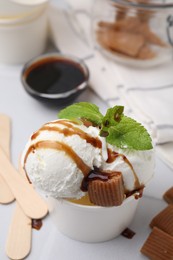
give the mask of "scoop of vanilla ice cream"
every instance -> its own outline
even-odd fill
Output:
[[[122,155],[123,156],[118,156],[112,163],[108,163],[104,161],[102,162],[102,166],[101,166],[104,170],[111,171],[118,171],[122,173],[124,186],[125,190],[129,192],[134,191],[136,188],[135,184],[138,182],[140,183],[138,185],[145,187],[149,180],[153,177],[155,165],[155,156],[154,149],[142,151],[123,149],[123,150],[111,145],[108,145],[108,149],[114,151],[120,155]],[[125,160],[124,158],[125,155]]]
[[[67,145],[72,148],[75,153],[81,158],[84,163],[92,169],[93,165],[99,168],[101,165],[103,159],[102,156],[102,149],[95,147],[77,134],[67,135],[60,131],[68,127],[65,125],[61,124],[64,120],[57,120],[46,124],[40,129],[31,136],[26,146],[22,155],[22,163],[27,174],[29,178],[36,188],[39,189],[47,195],[51,196],[55,198],[61,197],[66,198],[78,198],[82,197],[85,193],[80,190],[82,180],[84,176],[82,172],[78,167],[74,160],[63,150],[59,150],[46,147],[46,145],[41,148],[35,148],[29,152],[29,150],[32,146],[36,146],[37,143],[47,141],[55,142],[59,142]],[[65,119],[65,124],[69,124],[68,128],[74,127],[82,131],[92,137],[97,138],[103,143],[102,147],[105,147],[104,138],[98,137],[99,129],[91,126],[87,127],[83,125],[79,125],[74,123]]]
[[[123,150],[106,143],[105,138],[99,136],[99,130],[97,127],[80,125],[68,120],[56,120],[46,124],[31,136],[26,146],[22,156],[22,163],[29,178],[34,185],[35,186],[47,195],[57,198],[74,198],[78,199],[86,194],[81,189],[81,184],[84,177],[84,173],[81,170],[77,161],[63,149],[55,149],[54,145],[64,144],[71,148],[79,158],[90,170],[96,167],[104,171],[118,171],[122,173],[123,180],[125,191],[128,192],[134,191],[138,187],[145,186],[147,182],[151,179],[154,171],[154,150],[139,151],[124,149]],[[109,150],[118,154],[115,160],[109,162],[108,158]],[[96,139],[100,146],[95,144],[96,143],[92,141]],[[84,136],[81,135],[82,132]]]

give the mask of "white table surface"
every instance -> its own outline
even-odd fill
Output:
[[[33,230],[32,245],[32,250],[27,259],[32,260],[67,260],[71,259],[88,260],[111,260],[147,259],[140,253],[140,249],[151,230],[148,225],[153,217],[167,205],[161,198],[164,191],[168,188],[173,185],[173,172],[161,161],[157,158],[156,163],[156,172],[154,178],[146,189],[145,196],[141,199],[136,216],[130,228],[136,232],[136,234],[133,239],[129,240],[121,236],[113,240],[104,243],[92,244],[84,243],[72,240],[59,232],[51,221],[49,216],[44,220],[43,225],[40,231]],[[17,66],[4,66],[0,65],[0,113],[8,114],[11,118],[11,155],[12,163],[17,167],[19,155],[23,149],[26,142],[30,134],[46,122],[57,118],[58,107],[44,104],[38,101],[27,94],[20,83],[20,75],[21,67]],[[5,246],[8,229],[12,216],[15,205],[15,203],[8,205],[0,205],[0,260],[4,260],[8,259],[5,253]],[[105,112],[106,106],[91,90],[88,90],[75,101],[90,101],[100,106],[102,112]]]

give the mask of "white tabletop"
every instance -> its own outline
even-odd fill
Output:
[[[157,158],[156,163],[156,172],[153,180],[148,186],[145,192],[145,196],[141,199],[136,216],[130,228],[136,232],[136,235],[130,240],[120,236],[116,239],[103,243],[93,244],[83,243],[72,240],[61,234],[50,220],[49,216],[44,220],[43,225],[40,231],[33,230],[32,250],[27,259],[32,260],[55,260],[59,259],[64,260],[74,259],[87,260],[103,260],[108,259],[127,260],[146,259],[139,251],[144,242],[150,232],[149,224],[153,216],[167,205],[161,198],[164,191],[172,185],[173,181],[173,172],[161,161]],[[20,76],[21,66],[4,66],[0,65],[0,112],[10,116],[12,125],[11,130],[11,156],[13,164],[17,167],[19,155],[23,149],[26,142],[30,134],[44,123],[57,118],[58,106],[46,105],[30,96],[24,90],[20,81]],[[4,260],[8,259],[5,253],[5,246],[7,234],[12,215],[15,206],[15,202],[9,205],[0,205],[0,214],[1,218],[0,225],[0,259]],[[105,112],[107,106],[89,89],[75,101],[90,101],[101,107],[101,112]]]

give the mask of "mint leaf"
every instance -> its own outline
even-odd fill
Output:
[[[81,102],[72,105],[60,111],[59,115],[58,113],[59,118],[64,118],[72,120],[81,119],[86,119],[98,126],[101,127],[100,136],[105,137],[107,142],[118,147],[123,149],[146,150],[152,149],[152,142],[150,136],[145,128],[141,124],[130,118],[123,115],[124,107],[122,106],[116,106],[108,109],[105,116],[100,113],[99,109],[96,105],[86,102]]]
[[[98,107],[94,104],[93,104],[86,102],[79,102],[81,103],[76,103],[65,108],[66,109],[61,110],[58,116],[60,119],[64,118],[73,120],[76,119],[84,118],[99,126],[101,125],[103,119],[103,115],[100,112]]]
[[[106,114],[103,119],[103,124],[102,122],[103,126],[107,120],[109,123],[109,125],[115,125],[120,122],[123,115],[124,107],[122,106],[114,106],[113,108],[109,108],[106,113]],[[106,124],[107,126],[107,123]]]
[[[101,136],[105,136],[106,132],[108,132],[109,127],[114,126],[115,126],[120,122],[123,115],[124,107],[122,106],[114,106],[113,108],[109,108],[106,113],[106,114],[103,119],[102,122],[102,128],[100,132],[100,134]]]
[[[135,120],[125,116],[123,116],[120,122],[115,125],[110,126],[108,130],[109,135],[106,138],[107,142],[118,147],[123,149],[125,148],[137,150],[148,150],[153,148],[151,138],[146,129],[139,123],[135,121]]]

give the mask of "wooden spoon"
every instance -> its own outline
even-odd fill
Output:
[[[8,116],[1,114],[0,115],[0,147],[2,147],[4,152],[5,152],[9,159],[10,157],[10,119]],[[2,204],[6,204],[11,203],[15,199],[13,194],[5,181],[2,177],[1,175],[0,177],[0,203]]]
[[[38,219],[42,218],[47,214],[48,210],[48,208],[46,204],[42,198],[37,194],[29,183],[23,178],[19,174],[12,165],[4,152],[0,146],[0,174],[4,179],[10,188],[14,196],[22,209],[27,216],[34,219]]]

